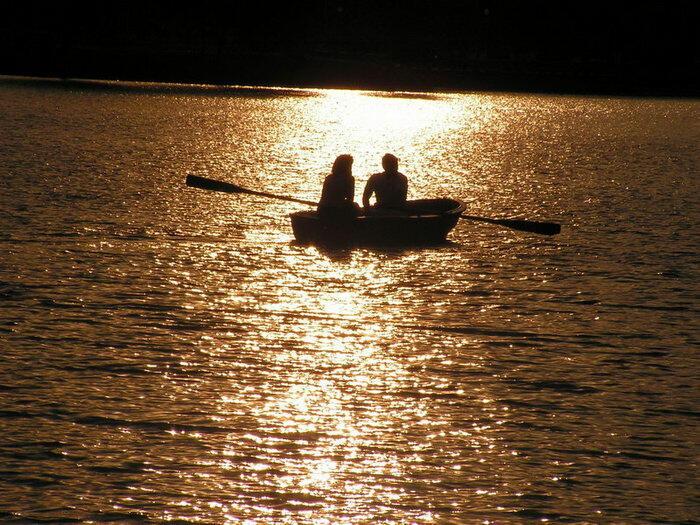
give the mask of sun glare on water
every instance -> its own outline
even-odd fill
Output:
[[[242,363],[257,380],[220,396],[221,418],[239,406],[251,428],[245,440],[229,441],[213,454],[223,474],[232,468],[231,461],[247,449],[246,476],[279,495],[257,504],[261,514],[271,516],[286,506],[313,505],[321,515],[363,515],[362,502],[370,493],[373,500],[396,504],[407,497],[397,480],[404,479],[420,462],[416,454],[404,458],[384,452],[395,445],[417,446],[416,432],[436,432],[448,423],[431,411],[429,399],[409,394],[416,389],[412,367],[424,357],[414,355],[399,326],[411,318],[396,299],[386,302],[388,292],[399,289],[402,300],[411,303],[420,290],[402,287],[401,277],[391,270],[391,264],[405,265],[406,260],[352,251],[339,259],[311,246],[278,249],[290,241],[286,214],[295,209],[282,202],[230,199],[231,210],[216,209],[213,214],[238,215],[243,208],[266,218],[246,224],[242,234],[247,248],[275,253],[276,263],[251,270],[221,300],[221,309],[246,308],[254,318],[255,342],[248,345],[246,336],[227,346],[256,365]],[[490,117],[483,99],[466,95],[395,94],[344,90],[317,90],[313,96],[292,96],[287,102],[296,109],[294,116],[282,111],[267,116],[275,126],[265,137],[270,142],[260,148],[278,163],[274,171],[284,177],[269,177],[270,165],[258,164],[266,172],[246,183],[273,193],[291,195],[309,200],[318,198],[320,185],[337,154],[348,153],[354,155],[355,197],[359,200],[367,174],[381,170],[380,157],[389,151],[401,158],[401,169],[409,174],[414,198],[430,184],[424,165],[447,138],[465,128],[465,121],[480,122]],[[232,516],[244,513],[247,501],[234,498],[227,503]],[[213,288],[229,286],[229,282],[201,284]],[[420,518],[421,522],[433,521],[428,514]],[[358,463],[362,465],[363,476],[357,476]],[[217,483],[228,484],[225,474]],[[357,500],[357,510],[347,506]],[[244,208],[248,202],[258,210]]]
[[[330,90],[324,92],[307,111],[307,118],[325,128],[324,141],[320,144],[323,158],[333,159],[338,153],[349,152],[355,157],[354,169],[356,173],[379,171],[379,160],[384,153],[391,152],[408,161],[417,156],[415,149],[431,138],[458,126],[464,115],[464,104],[456,104],[456,99],[450,95],[431,96],[416,94],[405,94],[389,96],[385,93],[343,90]]]
[[[422,184],[422,164],[426,151],[443,148],[454,133],[461,133],[465,126],[482,125],[490,118],[490,103],[481,96],[458,94],[395,93],[348,90],[314,90],[305,92],[308,96],[290,95],[285,104],[270,109],[263,122],[256,122],[256,129],[265,129],[264,135],[252,137],[249,143],[223,141],[208,155],[220,158],[217,170],[224,174],[241,173],[241,163],[258,150],[271,162],[249,167],[250,171],[258,170],[256,177],[269,188],[271,175],[270,170],[274,167],[275,178],[284,173],[284,179],[275,182],[280,184],[293,182],[296,195],[317,196],[320,189],[319,175],[329,172],[333,160],[340,154],[349,153],[354,157],[353,171],[360,189],[367,175],[381,170],[381,156],[389,151],[401,159],[400,168],[412,173],[412,182]],[[230,108],[230,130],[225,130],[224,137],[233,136],[241,125],[239,120],[240,106]]]

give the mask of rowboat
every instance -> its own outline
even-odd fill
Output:
[[[330,245],[426,245],[444,243],[448,234],[455,226],[467,206],[460,200],[444,199],[422,199],[408,201],[404,208],[393,210],[372,210],[364,215],[339,219],[320,217],[316,211],[301,211],[290,214],[291,224],[296,241],[303,244]]]
[[[341,220],[331,220],[320,217],[314,212],[299,212],[291,214],[292,227],[297,241],[305,243],[386,244],[431,244],[444,242],[447,235],[459,219],[499,225],[511,229],[545,235],[555,235],[560,233],[562,225],[552,222],[544,222],[513,218],[502,218],[498,219],[472,215],[463,215],[466,205],[460,201],[452,199],[421,199],[409,201],[401,210],[372,210],[368,213],[357,218]],[[186,178],[186,186],[228,193],[241,193],[303,204],[316,207],[316,202],[249,189],[232,183],[189,174]]]

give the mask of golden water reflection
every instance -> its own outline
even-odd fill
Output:
[[[290,247],[284,258],[284,268],[299,270],[282,272],[273,266],[256,270],[245,292],[257,298],[258,330],[255,347],[264,380],[243,388],[238,385],[218,399],[222,414],[242,413],[250,430],[243,437],[235,435],[217,452],[219,472],[242,471],[242,484],[269,488],[256,505],[257,512],[267,516],[296,516],[309,511],[308,522],[325,522],[323,516],[363,516],[390,515],[399,509],[417,523],[434,521],[429,493],[435,491],[449,494],[454,489],[444,488],[463,476],[464,465],[483,462],[494,453],[501,454],[493,424],[456,425],[455,415],[437,410],[434,404],[476,402],[478,413],[492,402],[487,392],[468,392],[442,377],[427,383],[415,375],[436,357],[419,353],[403,327],[408,319],[402,305],[420,302],[421,289],[403,288],[401,303],[392,298],[404,278],[386,269],[412,253],[387,259],[361,250],[340,261],[329,258],[315,248]],[[247,497],[226,505],[231,517],[251,511]],[[243,286],[219,304],[221,308],[239,308]],[[468,451],[453,447],[451,440],[471,444]],[[453,503],[469,493],[461,491],[446,498]],[[440,366],[450,366],[449,358],[440,358]],[[238,351],[229,341],[227,351]],[[488,486],[483,494],[492,494],[494,489]],[[479,367],[477,360],[469,368]]]
[[[400,408],[402,413],[385,413],[386,407],[371,399],[371,392],[381,384],[381,391],[389,393],[405,383],[408,373],[400,362],[387,355],[377,341],[392,341],[395,337],[393,329],[380,321],[357,323],[373,311],[363,289],[345,287],[343,283],[356,282],[359,274],[366,278],[372,273],[372,267],[340,266],[320,261],[315,270],[316,278],[328,284],[315,289],[280,287],[285,296],[284,301],[276,301],[269,306],[273,311],[280,308],[293,312],[313,312],[314,322],[302,325],[295,334],[304,345],[298,352],[280,352],[274,359],[287,373],[282,383],[290,385],[254,413],[262,427],[284,435],[299,436],[309,444],[301,450],[302,457],[283,467],[289,474],[278,480],[285,489],[323,496],[335,490],[351,500],[353,494],[359,495],[370,491],[388,502],[401,496],[377,484],[359,482],[355,471],[359,457],[366,477],[402,476],[400,462],[382,455],[363,454],[363,450],[373,450],[379,447],[377,432],[387,426],[388,420],[411,417],[422,411],[408,404]],[[276,289],[285,283],[272,283]]]
[[[279,114],[275,143],[269,145],[274,162],[287,172],[288,182],[292,182],[295,194],[314,199],[318,197],[321,179],[327,173],[334,158],[341,153],[351,153],[355,159],[353,170],[357,181],[356,191],[359,195],[368,175],[381,170],[380,159],[385,152],[392,152],[400,158],[400,169],[411,176],[409,195],[414,198],[427,192],[434,194],[440,190],[434,187],[435,179],[427,175],[435,175],[435,156],[440,156],[445,144],[466,133],[476,134],[493,119],[492,104],[489,100],[476,96],[444,94],[427,98],[419,96],[387,97],[384,93],[343,90],[321,90],[318,96],[295,101],[297,113],[291,116]],[[268,167],[262,167],[259,180],[266,180]]]
[[[697,288],[692,256],[698,252],[692,222],[682,210],[696,210],[697,102],[505,95],[379,96],[373,93],[317,92],[311,97],[292,93],[224,95],[118,94],[60,89],[2,89],[6,119],[0,119],[0,156],[8,170],[0,271],[0,335],[4,372],[1,382],[3,489],[0,493],[0,521],[145,521],[299,523],[378,522],[692,522],[696,399],[692,292]],[[334,156],[347,151],[355,155],[359,188],[387,150],[399,154],[414,197],[447,195],[471,200],[475,214],[551,219],[571,224],[560,237],[547,239],[464,222],[451,233],[452,245],[426,250],[354,250],[336,253],[293,245],[287,214],[300,206],[253,197],[196,191],[181,184],[186,171],[314,201]]]

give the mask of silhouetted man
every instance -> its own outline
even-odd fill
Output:
[[[398,171],[398,158],[391,154],[387,153],[382,157],[382,165],[385,171],[371,175],[367,182],[363,194],[362,201],[364,208],[369,208],[370,204],[369,200],[373,193],[376,195],[376,208],[401,208],[405,206],[407,197],[407,177]]]

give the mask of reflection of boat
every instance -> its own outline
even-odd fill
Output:
[[[445,242],[447,234],[453,229],[466,206],[463,202],[451,199],[422,199],[407,201],[407,206],[399,210],[376,210],[367,215],[346,219],[334,219],[322,218],[314,211],[293,212],[290,216],[295,237],[298,242],[326,245],[336,244],[345,245],[410,245],[433,244]]]

